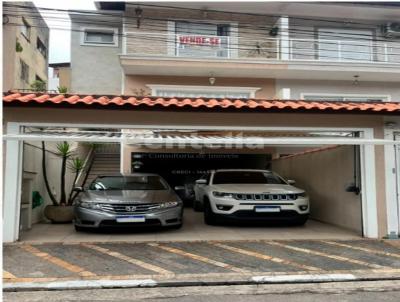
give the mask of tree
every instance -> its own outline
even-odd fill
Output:
[[[57,88],[59,93],[63,94],[67,93],[68,89],[66,86],[58,86]]]
[[[65,188],[65,180],[67,164],[68,159],[72,156],[71,146],[68,142],[64,141],[64,142],[57,144],[57,155],[62,158],[61,171],[61,176],[60,195],[61,193],[60,200],[60,205],[65,205],[67,204]]]

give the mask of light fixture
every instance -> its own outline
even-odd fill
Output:
[[[137,28],[140,28],[142,17],[143,10],[139,7],[138,6],[135,10],[135,12],[137,20]]]
[[[359,81],[359,75],[354,75],[353,78],[354,78],[353,83],[353,85],[358,86],[360,84]]]
[[[216,81],[216,78],[215,78],[213,73],[210,73],[209,82],[210,85],[214,85]]]

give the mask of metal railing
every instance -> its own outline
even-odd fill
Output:
[[[354,40],[302,39],[290,39],[290,51],[290,60],[300,60],[346,62],[364,62],[371,63],[375,62],[382,63],[400,63],[400,43],[390,42],[378,42],[371,40]]]
[[[400,63],[400,43],[392,41],[384,42],[369,40],[346,40],[289,38],[285,40],[273,37],[243,36],[221,36],[168,33],[164,34],[148,32],[125,32],[124,54],[130,55],[193,58],[233,59],[252,60],[292,60],[315,61],[379,63]]]

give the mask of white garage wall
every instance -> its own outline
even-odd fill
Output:
[[[287,179],[292,179],[296,180],[296,186],[306,190],[310,197],[311,209],[311,218],[339,226],[362,233],[361,200],[360,195],[356,195],[345,191],[346,187],[353,182],[353,171],[354,155],[353,146],[342,146],[315,152],[301,154],[286,158],[276,159],[272,161],[272,169]]]
[[[31,174],[33,179],[32,190],[34,191],[38,191],[45,201],[41,206],[37,207],[32,210],[32,223],[36,223],[44,220],[43,212],[44,208],[47,204],[51,204],[51,201],[47,193],[43,178],[42,167],[42,161],[41,142],[25,142],[24,146],[23,163],[23,171]],[[46,142],[46,165],[49,182],[52,189],[56,194],[57,200],[60,196],[61,163],[61,159],[55,155],[56,143],[52,143]],[[84,144],[73,144],[76,154],[75,156],[78,156],[84,160],[89,149],[88,145]],[[66,192],[69,193],[69,188],[71,188],[74,175],[67,168],[66,181]]]
[[[349,79],[346,81],[331,81],[289,80],[276,80],[276,91],[279,91],[284,88],[290,88],[291,99],[300,99],[302,93],[329,94],[333,94],[337,95],[344,94],[377,95],[389,95],[392,102],[393,101],[400,101],[400,88],[398,83],[382,82],[364,82],[360,76],[359,81],[359,85],[353,85],[353,79]]]

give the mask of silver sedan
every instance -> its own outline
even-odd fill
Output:
[[[182,227],[183,204],[181,200],[164,179],[156,174],[152,174],[137,173],[126,175],[102,175],[97,177],[91,184],[87,191],[80,188],[74,189],[81,192],[78,201],[75,205],[74,212],[75,216],[74,220],[75,230],[82,231],[90,228],[113,227],[159,226],[177,228]]]

